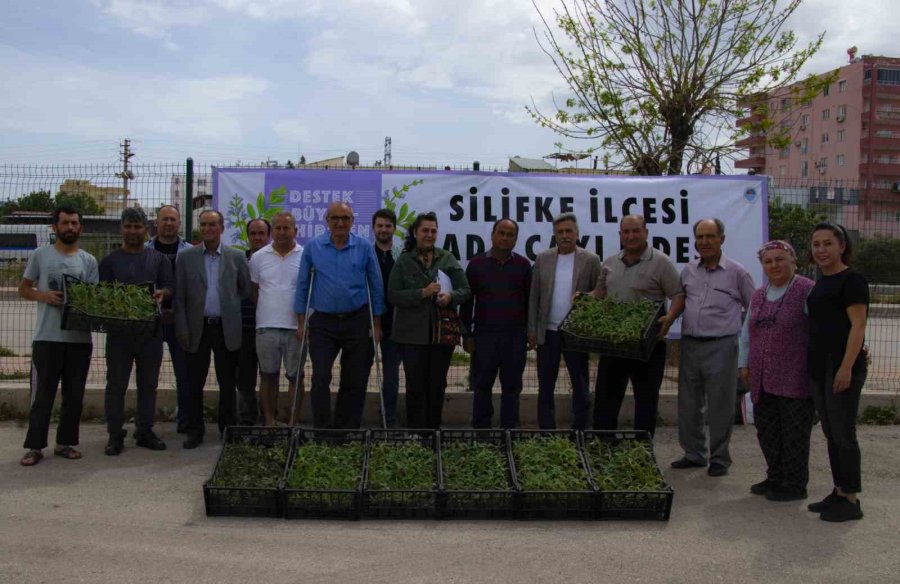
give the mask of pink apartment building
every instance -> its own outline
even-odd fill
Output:
[[[790,132],[792,142],[782,150],[767,147],[762,134],[751,135],[738,142],[738,146],[749,149],[749,157],[735,162],[736,168],[795,181],[799,185],[842,191],[846,189],[859,193],[857,197],[842,202],[851,204],[842,210],[843,221],[855,223],[847,226],[866,234],[879,230],[884,221],[900,222],[900,58],[865,55],[856,59],[855,48],[848,51],[850,63],[838,69],[837,79],[810,101],[800,102],[789,97],[791,87],[766,96],[771,117]],[[751,110],[748,116],[737,121],[738,127],[750,125],[763,118]]]

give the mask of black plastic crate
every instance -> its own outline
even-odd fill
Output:
[[[281,480],[290,457],[291,439],[291,429],[286,427],[248,427],[232,426],[225,429],[223,447],[211,476],[203,485],[204,498],[207,516],[233,516],[282,517],[282,509]],[[272,487],[249,487],[243,486],[213,485],[221,466],[227,447],[232,444],[241,444],[255,446],[262,448],[272,448],[284,445],[285,451],[285,460],[278,479]]]
[[[366,459],[366,473],[363,494],[363,514],[368,517],[391,518],[421,518],[436,517],[438,513],[438,495],[442,488],[442,480],[440,458],[440,447],[437,430],[397,429],[372,429],[370,436]],[[405,444],[417,444],[431,451],[432,457],[433,480],[430,488],[412,489],[395,489],[373,488],[372,481],[373,472],[377,472],[377,460],[375,450],[384,444],[400,447]]]
[[[659,320],[665,313],[666,301],[659,301],[656,312],[647,324],[643,332],[641,341],[637,343],[623,343],[619,344],[595,338],[582,336],[569,332],[568,319],[575,307],[571,309],[560,327],[562,347],[566,350],[595,353],[607,356],[633,359],[648,361],[659,339],[658,337],[661,327]]]
[[[154,336],[159,329],[161,311],[157,304],[154,318],[145,320],[138,320],[96,315],[74,308],[69,301],[69,288],[72,283],[85,283],[71,275],[65,274],[63,281],[63,310],[61,328],[67,330],[87,331],[120,334]],[[146,287],[151,296],[154,292],[154,284],[146,283],[138,286]],[[98,285],[88,283],[86,285]]]
[[[590,520],[596,517],[598,500],[596,496],[596,490],[581,448],[578,432],[571,430],[510,430],[509,435],[509,458],[516,487],[516,517],[520,519],[569,519]],[[578,457],[578,466],[583,475],[583,489],[559,490],[529,490],[522,486],[519,466],[515,458],[515,446],[517,442],[545,438],[547,437],[563,437],[571,443]]]
[[[515,482],[513,478],[506,431],[502,430],[474,429],[472,430],[440,430],[440,435],[443,490],[439,498],[440,516],[444,518],[487,519],[500,519],[513,517],[515,513],[515,497],[516,493]],[[453,489],[448,482],[448,447],[454,444],[475,444],[477,443],[496,448],[504,463],[506,488],[495,490]]]
[[[598,490],[598,516],[602,519],[626,519],[667,521],[670,516],[675,492],[665,481],[656,461],[650,436],[647,431],[585,431],[582,435],[584,456]],[[612,444],[639,442],[646,448],[651,462],[658,473],[662,487],[643,490],[604,490],[603,483],[589,450],[589,444],[596,439]]]
[[[365,461],[368,438],[368,430],[297,429],[294,435],[294,440],[290,460],[285,472],[282,492],[284,516],[288,518],[342,518],[359,520],[362,510],[362,491],[365,474]],[[297,456],[303,446],[314,443],[335,447],[350,445],[358,446],[360,450],[359,465],[358,469],[359,475],[355,489],[304,488],[297,488],[290,486],[289,481],[297,463]]]

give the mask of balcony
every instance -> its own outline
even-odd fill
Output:
[[[765,144],[765,136],[761,135],[753,135],[742,138],[735,143],[736,148],[751,148],[755,146],[761,146]]]
[[[870,142],[874,151],[879,151],[883,150],[894,151],[900,150],[900,137],[895,138],[881,137],[863,137],[860,142],[861,151],[865,152],[868,150]]]
[[[900,180],[900,164],[893,163],[879,162],[868,163],[864,162],[859,165],[859,171],[861,176],[867,176],[870,169],[873,174],[873,176],[885,178],[892,180]]]
[[[734,165],[737,168],[762,170],[765,166],[765,156],[752,156],[751,158],[736,161]]]
[[[895,109],[890,111],[880,111],[876,110],[874,118],[874,125],[888,125],[895,126],[900,125],[900,110]]]
[[[892,85],[876,85],[876,94],[875,92],[876,99],[883,99],[896,100],[900,99],[900,86]],[[872,89],[872,84],[864,84],[862,90],[862,95],[866,101],[870,98]]]

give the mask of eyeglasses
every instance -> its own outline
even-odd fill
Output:
[[[352,221],[353,217],[346,215],[342,215],[338,216],[329,216],[328,219],[329,222],[348,222]]]

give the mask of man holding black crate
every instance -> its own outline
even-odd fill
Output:
[[[137,403],[134,438],[137,446],[157,451],[166,450],[166,445],[153,431],[159,374],[163,353],[163,336],[161,328],[149,332],[108,332],[106,343],[107,382],[105,393],[104,408],[109,438],[104,453],[109,456],[119,455],[124,449],[124,439],[128,433],[124,429],[124,400],[133,364],[136,369]],[[148,229],[147,217],[141,209],[127,208],[121,214],[122,247],[107,255],[99,264],[100,281],[134,285],[153,284],[153,298],[159,303],[172,298],[174,286],[174,278],[170,262],[166,256],[152,248],[144,247]]]
[[[666,361],[666,344],[663,340],[671,325],[683,309],[684,297],[676,267],[667,255],[649,246],[645,218],[639,214],[622,217],[619,230],[621,251],[605,259],[593,295],[601,299],[609,296],[623,302],[645,299],[660,301],[671,300],[671,308],[659,319],[661,340],[655,346],[648,361],[601,355],[595,385],[594,430],[616,430],[618,425],[618,418],[628,382],[632,384],[635,405],[634,416],[634,429],[648,431],[652,438],[655,431],[659,393]]]
[[[29,260],[18,290],[20,297],[37,303],[35,326],[33,330],[31,404],[28,429],[24,446],[28,450],[19,462],[23,466],[34,466],[43,459],[42,449],[47,446],[53,404],[58,386],[62,382],[60,415],[56,436],[54,454],[68,460],[80,459],[83,455],[73,447],[79,443],[79,428],[85,387],[93,345],[90,332],[65,330],[61,328],[63,312],[63,281],[66,274],[90,283],[96,283],[98,279],[97,262],[93,256],[80,248],[78,242],[83,229],[81,213],[76,208],[63,206],[56,209],[52,216],[52,228],[56,236],[55,244],[37,249]]]

